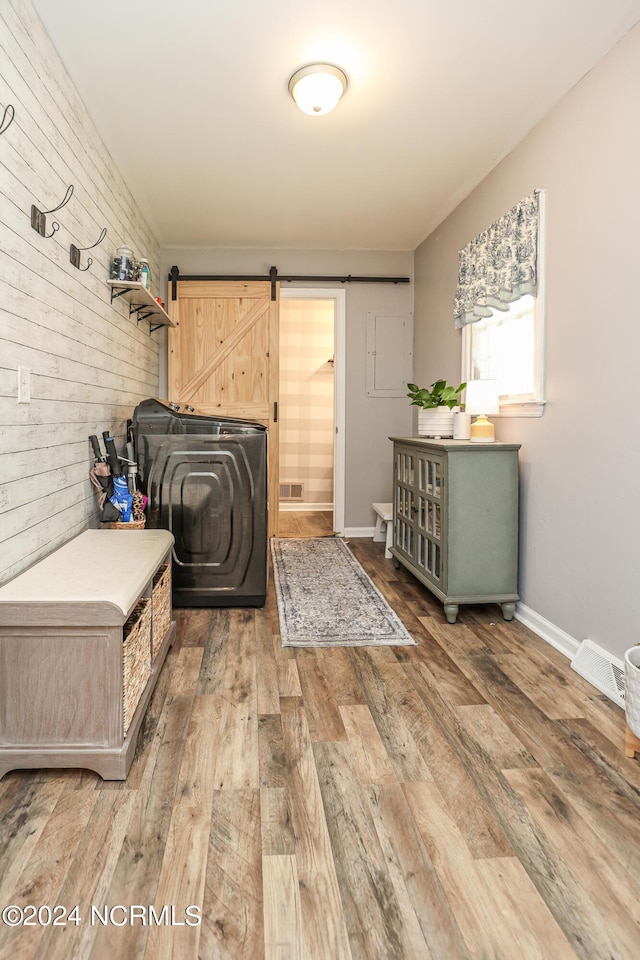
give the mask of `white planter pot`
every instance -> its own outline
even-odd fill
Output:
[[[449,438],[453,437],[453,432],[454,412],[447,407],[439,407],[430,409],[419,409],[418,416],[418,435],[433,438]]]
[[[625,710],[627,725],[635,736],[640,738],[640,644],[626,651],[624,660],[625,680]]]

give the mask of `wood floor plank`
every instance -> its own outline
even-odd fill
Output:
[[[259,789],[259,759],[255,622],[251,610],[234,610],[230,612],[228,641],[229,645],[222,682],[223,695],[216,696],[216,719],[214,737],[216,744],[214,777],[216,789]]]
[[[65,787],[64,772],[42,784],[38,784],[21,773],[18,775],[10,774],[6,781],[13,784],[14,788],[6,793],[0,823],[0,904],[9,904],[14,902],[19,877],[38,845],[43,832]]]
[[[473,857],[468,845],[448,809],[448,804],[435,783],[414,783],[403,784],[403,789],[413,817],[433,864],[471,956],[480,960],[487,958],[506,960],[521,956],[517,937],[502,921],[502,915],[480,873],[478,865],[484,863],[503,863],[509,859],[505,857],[479,860]]]
[[[220,612],[212,608],[186,608],[173,610],[177,628],[177,638],[179,646],[192,646],[203,647],[209,644],[212,631],[218,629],[217,625],[220,618]]]
[[[472,750],[465,749],[465,733],[456,715],[447,711],[445,703],[440,700],[436,687],[432,687],[428,692],[429,709],[452,749],[464,760],[465,768],[479,793],[493,813],[504,834],[567,938],[578,955],[588,957],[608,956],[606,940],[592,924],[590,918],[590,905],[579,884],[567,868],[559,851],[538,832],[523,802],[510,785],[502,772],[495,769],[480,745],[476,743]],[[479,661],[487,659],[476,655],[473,659],[476,670]]]
[[[182,648],[177,654],[175,660],[171,665],[172,669],[169,674],[170,680],[167,689],[167,697],[189,696],[193,697],[196,692],[204,652],[202,648],[197,646],[191,647],[187,646]]]
[[[209,621],[210,627],[201,665],[197,691],[197,695],[223,695],[225,691],[225,674],[228,654],[235,656],[231,622],[231,615],[233,611],[227,609],[213,610],[213,619]]]
[[[270,788],[277,788],[286,786],[288,779],[288,769],[285,756],[281,715],[278,713],[270,715],[261,715],[258,719],[259,769],[259,782],[261,787]]]
[[[172,818],[174,805],[179,802],[180,778],[186,744],[189,733],[194,697],[179,697],[166,699],[152,751],[139,787],[134,794],[134,803],[114,872],[103,902],[110,905],[157,904],[161,907],[156,895]],[[148,933],[148,927],[127,925],[121,928],[111,926],[101,929],[90,955],[92,960],[106,960],[110,956],[120,955],[130,960],[140,960],[144,955]]]
[[[364,694],[355,674],[348,652],[345,648],[334,647],[329,649],[319,649],[314,652],[321,671],[327,680],[336,703],[340,705],[364,704]]]
[[[343,740],[347,738],[337,702],[334,697],[330,684],[322,672],[316,659],[313,655],[307,659],[297,657],[298,674],[307,720],[312,741],[326,741]]]
[[[28,860],[22,861],[23,865],[8,902],[24,907],[28,905],[55,905],[61,902],[59,894],[73,858],[99,796],[98,792],[93,790],[61,792]],[[0,956],[1,960],[18,957],[22,954],[33,956],[47,927],[37,923],[27,926],[1,927]]]
[[[450,811],[474,856],[479,857],[496,857],[513,855],[513,850],[491,807],[482,795],[468,770],[468,765],[443,732],[434,713],[449,713],[444,701],[432,696],[432,691],[439,691],[437,681],[428,672],[413,664],[408,664],[402,669],[407,686],[403,686],[401,679],[395,678],[395,700],[411,728],[419,748],[431,775],[427,779],[434,779],[446,799]],[[460,728],[461,739],[464,743],[464,731]]]
[[[572,947],[534,886],[521,863],[515,858],[500,858],[493,860],[476,861],[476,868],[486,891],[496,905],[494,927],[501,931],[505,938],[509,936],[513,945],[504,955],[506,960],[512,957],[520,957],[524,960],[573,960],[580,955]]]
[[[397,784],[385,784],[368,787],[369,801],[378,835],[398,899],[408,899],[417,920],[431,956],[436,960],[447,960],[453,956],[462,960],[471,956],[468,950],[452,908],[415,823],[401,786]],[[403,916],[408,914],[408,906],[404,906]],[[420,955],[417,951],[408,956]]]
[[[432,617],[422,623],[424,627],[432,638],[440,644],[444,651],[451,656],[454,652],[463,654],[467,656],[480,653],[489,653],[489,648],[484,639],[472,626],[459,621],[452,625],[441,619]],[[504,652],[502,647],[500,652]]]
[[[302,922],[303,956],[315,960],[352,960],[334,862],[310,737],[303,706],[300,698],[283,698],[281,702],[285,754],[290,772],[290,792],[291,816],[296,839],[296,858],[300,891],[300,906]]]
[[[216,713],[213,696],[200,695],[194,699],[171,820],[156,892],[156,903],[174,905],[180,917],[189,905],[203,903],[206,861],[211,821],[211,811],[214,788],[214,767],[213,760],[216,746],[212,731],[215,725]],[[151,958],[168,956],[190,960],[197,957],[200,926],[179,928],[151,926],[145,955]]]
[[[516,735],[563,792],[589,822],[598,823],[598,828],[615,850],[627,850],[624,854],[633,870],[640,873],[640,826],[638,793],[635,787],[622,781],[614,782],[590,758],[580,747],[580,741],[566,735],[560,721],[549,720],[501,670],[493,658],[486,656],[474,656],[471,664],[461,658],[460,669],[472,671],[475,679],[488,701],[505,720]]]
[[[589,719],[566,719],[556,721],[556,725],[598,770],[616,789],[620,794],[627,797],[632,803],[640,805],[640,764],[630,762],[621,749],[621,717],[617,715],[617,737],[613,741],[605,730],[597,725],[597,718]],[[605,727],[609,719],[607,715]]]
[[[474,684],[478,687],[497,713],[507,719],[508,724],[518,739],[545,769],[562,766],[562,755],[566,748],[566,742],[557,729],[556,724],[543,713],[504,672],[495,658],[485,654],[470,656],[456,652],[453,656],[461,671],[466,675],[472,675]],[[513,709],[517,703],[517,709]]]
[[[15,770],[7,773],[0,781],[0,820],[4,815],[5,811],[11,808],[15,801],[16,793],[22,789],[26,789],[27,786],[32,785],[29,771],[23,770]]]
[[[279,699],[280,693],[278,681],[278,669],[274,647],[271,623],[268,614],[263,610],[258,610],[255,615],[256,645],[257,701],[258,714],[274,714],[279,713],[280,707]]]
[[[389,697],[416,744],[428,772],[425,776],[415,779],[436,781],[446,796],[452,812],[475,856],[484,857],[511,855],[513,851],[498,823],[477,789],[466,768],[443,734],[427,706],[430,702],[429,690],[418,666],[410,664],[403,667],[381,667],[380,672],[386,682]]]
[[[551,780],[540,770],[510,770],[505,774],[510,784],[524,802],[531,818],[553,846],[560,851],[566,865],[578,882],[590,906],[589,917],[590,928],[584,931],[584,937],[603,944],[601,956],[632,957],[637,953],[640,934],[640,880],[637,875],[623,872],[620,864],[610,863],[604,842],[581,819],[555,788]],[[607,889],[606,899],[601,898],[603,888]],[[583,842],[575,843],[576,834]]]
[[[309,511],[307,512],[300,512],[296,515],[300,537],[312,537],[333,536],[333,526],[332,513],[317,511]]]
[[[279,536],[285,538],[298,538],[302,536],[299,524],[295,514],[287,511],[279,511]]]
[[[71,910],[77,905],[82,922],[76,926],[71,923],[62,928],[49,926],[45,929],[36,955],[37,960],[85,960],[90,954],[94,941],[101,942],[103,931],[99,924],[91,924],[91,907],[102,908],[107,902],[107,894],[117,862],[135,800],[135,793],[131,791],[112,792],[104,790],[97,793],[98,798],[58,897],[58,902]],[[91,873],[87,874],[87,863],[92,865]],[[104,952],[107,956],[109,951],[105,942]]]
[[[354,770],[361,784],[398,783],[397,777],[368,706],[364,705],[340,706],[343,722],[352,750]]]
[[[427,671],[436,681],[442,698],[453,706],[470,705],[477,705],[487,703],[482,695],[468,678],[461,674],[459,669],[446,652],[438,643],[429,638],[421,643],[420,656],[405,657],[405,650],[414,648],[397,648],[395,652],[397,659],[402,663],[411,662],[419,671]]]
[[[398,653],[404,650],[404,646],[400,647],[386,646],[360,648],[366,652],[366,654],[372,664],[376,667],[382,664],[392,664],[397,665],[399,662],[398,657]],[[353,655],[358,648],[348,648],[348,652],[353,662]]]
[[[479,642],[483,644],[486,652],[498,656],[511,652],[512,648],[510,641],[511,633],[510,627],[513,622],[508,622],[503,619],[501,607],[497,604],[466,605],[460,607],[459,623],[471,630]],[[446,631],[449,626],[442,615],[436,618]]]
[[[496,768],[502,770],[521,767],[535,767],[539,765],[492,707],[486,703],[482,705],[457,707],[455,711],[471,740],[479,744]]]
[[[209,907],[203,917],[198,956],[234,960],[264,960],[262,855],[261,842],[260,790],[251,790],[216,790],[213,796],[204,898]]]
[[[534,648],[525,654],[510,654],[495,658],[501,669],[545,715],[552,719],[571,718],[596,718],[597,725],[613,743],[617,743],[619,727],[619,716],[613,704],[609,708],[605,697],[579,677],[575,680],[568,674],[566,662],[559,664],[542,655]]]
[[[302,693],[299,677],[297,662],[295,656],[297,651],[293,648],[282,648],[280,636],[275,634],[273,638],[274,651],[276,662],[279,697],[300,697]]]
[[[396,960],[409,960],[414,957],[431,956],[412,905],[407,896],[399,896],[392,882],[385,856],[376,831],[365,788],[360,785],[353,774],[353,760],[349,743],[317,743],[313,746],[322,796],[334,857],[353,960],[367,960],[371,957],[392,957]]]
[[[245,701],[239,703],[230,698],[215,697],[215,723],[210,733],[216,745],[214,761],[214,777],[217,790],[258,788],[260,784],[258,730],[258,720],[254,705]]]
[[[398,706],[393,700],[387,685],[404,670],[395,659],[393,663],[376,661],[377,648],[353,648],[350,652],[354,669],[365,695],[368,706],[397,777],[401,782],[414,780],[421,781],[432,779],[432,775]]]
[[[262,853],[263,857],[295,855],[295,847],[296,841],[292,822],[288,791],[283,788],[266,788],[262,787],[260,793],[260,808],[262,835]]]
[[[302,919],[296,857],[292,855],[266,856],[263,863],[264,934],[265,960],[308,960],[303,951]]]

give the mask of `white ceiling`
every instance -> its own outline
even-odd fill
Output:
[[[254,0],[32,0],[110,152],[162,244],[333,249],[413,249],[640,18],[639,0]],[[314,60],[335,63],[347,73],[350,87],[335,112],[312,118],[299,112],[287,91],[289,76],[298,68]]]

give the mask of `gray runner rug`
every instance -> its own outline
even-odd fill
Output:
[[[343,541],[335,538],[315,538],[301,539],[273,538],[271,544],[282,646],[313,647],[416,644],[414,640]]]

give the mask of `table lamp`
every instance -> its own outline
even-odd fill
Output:
[[[471,380],[467,382],[465,405],[465,412],[478,417],[471,426],[470,435],[471,442],[488,443],[495,441],[495,432],[493,423],[487,419],[488,415],[499,414],[499,396],[497,380],[489,379],[485,380]]]

